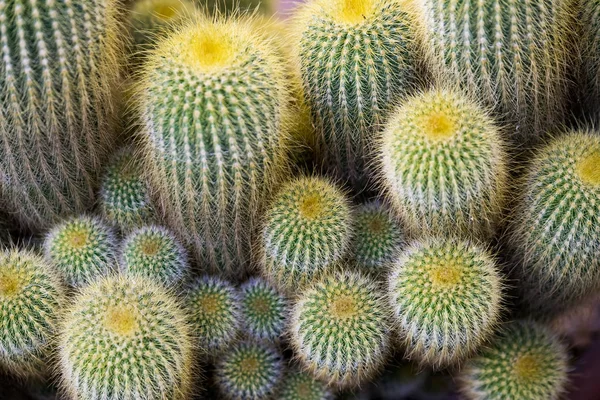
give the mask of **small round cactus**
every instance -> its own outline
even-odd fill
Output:
[[[445,367],[458,363],[475,352],[493,333],[498,323],[502,306],[502,282],[493,257],[485,250],[469,243],[445,239],[428,239],[410,245],[395,263],[389,277],[389,295],[396,324],[408,358],[435,368]]]
[[[556,139],[538,153],[531,162],[523,180],[523,192],[512,218],[511,235],[509,241],[519,264],[516,273],[524,304],[533,312],[552,315],[596,292],[600,287],[600,136],[595,132],[575,131]]]
[[[242,342],[229,349],[225,356],[219,361],[216,367],[216,381],[219,388],[225,398],[233,400],[257,400],[270,398],[276,390],[282,379],[284,367],[281,357],[275,348],[270,345],[253,342]]]
[[[249,337],[260,340],[268,340],[275,341],[279,339],[283,332],[287,316],[287,303],[285,298],[272,286],[261,278],[252,278],[240,287],[241,297],[241,314],[243,322],[243,330]]]
[[[29,251],[3,250],[0,254],[0,366],[11,374],[25,378],[30,377],[39,377],[46,374],[47,356],[64,301],[62,285],[60,279],[46,262],[34,253]]]
[[[187,260],[187,253],[176,237],[168,230],[162,227],[154,226],[147,226],[135,230],[126,237],[121,245],[120,254],[121,261],[120,266],[126,274],[148,277],[170,286],[178,284],[189,272],[190,266]]]
[[[59,336],[59,351],[58,358],[62,374],[62,386],[72,398],[91,400],[112,399],[132,400],[137,399],[165,399],[182,400],[187,398],[192,380],[192,346],[188,323],[175,298],[160,285],[141,277],[114,276],[100,279],[82,290],[64,317]]]
[[[205,352],[210,355],[217,355],[229,347],[239,333],[241,323],[240,300],[237,290],[228,282],[215,277],[204,276],[197,279],[188,286],[186,293],[186,308],[188,313],[194,339]]]
[[[394,260],[399,254],[405,242],[405,234],[400,223],[385,205],[378,201],[372,201],[361,206],[357,209],[354,215],[354,236],[352,245],[353,257],[359,267],[367,272],[374,273],[378,273],[382,271],[386,265]]]
[[[310,374],[297,368],[292,368],[287,371],[281,385],[281,389],[277,394],[277,399],[282,400],[333,400],[334,396],[331,390],[322,382],[316,379]]]
[[[302,177],[286,184],[279,192],[267,210],[263,229],[262,246],[263,259],[261,264],[265,277],[286,290],[296,289],[299,285],[309,282],[343,257],[348,249],[351,237],[352,215],[349,201],[341,190],[324,178],[316,177]]]
[[[126,147],[117,152],[109,163],[102,179],[99,200],[102,213],[106,220],[125,232],[150,222],[154,214],[151,204],[149,188],[144,179],[140,163],[136,160],[132,147]]]
[[[115,255],[115,240],[114,235],[110,228],[106,226],[104,222],[97,218],[88,216],[81,216],[66,220],[56,226],[47,234],[44,244],[46,256],[59,271],[67,283],[74,287],[80,287],[90,283],[97,278],[110,272],[114,266],[116,260]]]
[[[402,215],[411,233],[420,234],[453,234],[474,237],[489,237],[493,232],[502,207],[503,191],[506,185],[506,156],[499,129],[485,112],[475,104],[457,92],[446,90],[432,90],[407,99],[391,116],[386,126],[379,147],[382,164],[382,178],[389,197]]]
[[[556,400],[562,397],[566,387],[568,366],[568,355],[566,349],[551,332],[541,326],[529,321],[517,321],[506,326],[498,339],[480,355],[468,361],[461,372],[460,383],[461,390],[467,400],[498,400],[511,399],[534,400]]]
[[[389,308],[379,293],[377,285],[369,279],[357,273],[347,272],[336,272],[326,276],[301,293],[293,308],[290,327],[290,341],[297,357],[306,369],[318,378],[326,381],[331,385],[342,387],[356,386],[368,379],[383,366],[388,349],[388,340],[390,331],[388,320]]]

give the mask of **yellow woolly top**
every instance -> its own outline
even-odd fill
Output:
[[[588,155],[581,160],[579,162],[576,168],[576,172],[579,177],[583,182],[592,186],[600,186],[600,149]]]
[[[135,2],[132,12],[132,17],[136,20],[141,21],[149,18],[164,22],[172,21],[177,17],[190,16],[194,14],[196,10],[192,2],[185,0],[145,0]]]

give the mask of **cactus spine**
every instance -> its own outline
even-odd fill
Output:
[[[597,122],[600,117],[600,112],[598,112],[600,104],[600,3],[595,0],[582,0],[580,4],[580,12],[582,32],[583,33],[581,41],[583,62],[582,69],[582,74],[580,79],[583,84],[583,94],[586,101],[584,104],[589,115]]]
[[[368,379],[383,366],[388,348],[388,339],[390,331],[387,319],[389,313],[387,305],[379,293],[377,285],[369,279],[357,273],[345,272],[336,272],[323,278],[308,289],[302,292],[293,308],[290,326],[290,341],[297,357],[306,369],[318,378],[326,381],[331,385],[342,387],[356,386]]]
[[[131,278],[123,276],[102,278],[84,288],[64,317],[59,337],[59,362],[62,374],[62,386],[72,398],[91,400],[112,399],[126,400],[145,399],[165,399],[182,400],[188,397],[192,375],[192,348],[187,321],[175,298],[168,293],[162,286],[142,277]]]
[[[52,345],[51,340],[54,335],[60,312],[64,302],[63,289],[60,280],[46,262],[32,252],[27,251],[3,250],[0,254],[0,366],[8,372],[21,377],[39,377],[47,374],[47,355]]]
[[[260,202],[280,178],[286,161],[287,139],[281,123],[288,109],[288,95],[283,86],[284,71],[276,52],[264,38],[253,30],[251,20],[211,20],[199,18],[173,33],[158,44],[145,65],[138,99],[143,126],[141,136],[147,171],[169,225],[193,247],[195,257],[210,270],[239,277],[239,269],[245,267],[249,260],[249,245],[256,222]]]
[[[272,286],[261,278],[252,278],[240,287],[241,297],[241,308],[244,332],[252,338],[263,340],[277,341],[283,333],[287,315],[287,303],[285,298]]]
[[[530,164],[523,181],[523,193],[512,219],[512,233],[509,241],[520,262],[520,267],[516,269],[524,301],[532,311],[555,314],[561,309],[569,306],[596,292],[600,286],[600,138],[596,132],[574,131],[556,139],[540,151]]]
[[[291,368],[286,374],[281,385],[281,389],[277,395],[277,399],[282,400],[333,400],[334,397],[332,391],[322,382],[315,379],[312,375],[297,368]]]
[[[500,136],[500,131],[482,109],[458,92],[436,89],[415,96],[409,99],[390,117],[379,146],[381,154],[383,182],[389,196],[413,234],[452,234],[478,238],[491,236],[501,211],[503,191],[506,185],[506,156]]]
[[[565,347],[545,328],[529,321],[518,321],[508,325],[490,348],[468,362],[461,373],[460,381],[463,394],[469,400],[495,400],[510,399],[537,400],[556,400],[561,398],[566,388],[568,364],[568,356]]]
[[[117,62],[120,51],[120,29],[117,19],[119,9],[117,0],[47,1],[2,0],[0,4],[0,38],[2,58],[0,65],[0,96],[3,100],[0,109],[0,196],[6,209],[15,216],[23,228],[36,231],[45,229],[66,215],[85,211],[93,205],[101,163],[113,139],[112,126],[113,106],[111,102],[113,84],[118,76]]]
[[[494,107],[497,113],[513,130],[512,135],[521,143],[531,141],[544,134],[548,129],[561,122],[564,113],[567,84],[566,69],[571,52],[568,46],[575,7],[572,0],[535,0],[531,1],[511,0],[425,0],[424,5],[433,59],[439,61],[442,75],[458,85],[476,98],[481,98],[489,107]]]
[[[418,54],[417,43],[420,26],[413,17],[413,11],[408,2],[395,0],[311,0],[297,12],[295,24],[299,35],[297,52],[307,101],[312,111],[314,123],[321,137],[319,150],[324,161],[342,180],[347,181],[358,190],[364,190],[368,182],[371,145],[378,126],[383,122],[390,107],[400,96],[414,87]]]
[[[262,237],[262,267],[264,275],[277,285],[288,291],[297,290],[298,286],[309,282],[342,258],[348,248],[351,236],[352,218],[350,204],[344,193],[324,178],[312,177],[302,177],[283,186],[267,210]]]
[[[394,314],[394,319],[408,358],[437,369],[455,364],[474,353],[493,333],[499,321],[501,309],[502,288],[501,279],[492,256],[486,251],[469,243],[443,239],[428,239],[411,245],[395,263],[389,277],[389,295]]]

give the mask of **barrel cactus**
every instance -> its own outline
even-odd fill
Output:
[[[261,278],[251,278],[240,287],[241,303],[241,314],[243,322],[243,331],[250,337],[259,340],[277,341],[283,333],[286,321],[288,309],[287,308],[288,304],[284,296],[277,291],[277,289]]]
[[[284,400],[333,400],[334,396],[332,390],[327,387],[324,383],[318,380],[309,373],[303,371],[296,367],[291,367],[286,373],[282,383],[280,386],[281,388],[277,394],[277,399]]]

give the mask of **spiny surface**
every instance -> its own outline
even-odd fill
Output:
[[[492,236],[501,211],[503,194],[506,183],[506,156],[499,129],[488,115],[473,102],[458,92],[436,89],[409,98],[393,113],[385,128],[379,149],[382,165],[382,179],[388,195],[401,214],[409,230],[416,234],[451,234],[479,238]]]
[[[287,155],[286,135],[281,123],[288,109],[288,96],[283,84],[284,71],[276,52],[262,36],[254,32],[250,20],[211,20],[199,18],[176,31],[160,42],[150,55],[143,71],[138,99],[142,125],[140,136],[146,171],[169,226],[192,247],[194,257],[210,271],[238,277],[249,261],[250,246],[262,200],[273,188],[274,183],[281,179]]]
[[[405,348],[407,357],[425,365],[441,368],[455,364],[474,353],[494,332],[500,317],[502,293],[501,279],[493,257],[485,250],[469,243],[443,239],[430,239],[413,243],[394,264],[389,277],[389,294],[396,325]]]
[[[494,341],[491,347],[478,356],[472,359],[465,365],[460,378],[462,392],[468,400],[498,400],[511,399],[534,400],[556,400],[561,398],[566,389],[568,365],[568,355],[565,347],[546,328],[531,322],[520,321],[509,324],[503,331],[500,337]]]
[[[222,393],[227,399],[236,400],[258,400],[270,398],[282,380],[284,366],[281,357],[275,348],[267,344],[261,344],[249,341],[240,343],[232,347],[216,366],[216,378],[217,384]]]
[[[512,217],[512,231],[510,242],[520,265],[516,270],[524,302],[533,310],[553,314],[597,291],[600,286],[600,138],[596,132],[575,131],[567,133],[539,151],[528,167],[523,183],[523,192],[516,210]]]
[[[115,246],[115,239],[112,231],[99,218],[87,216],[81,216],[66,220],[56,226],[47,234],[44,244],[46,257],[58,270],[69,285],[79,287],[90,283],[99,277],[108,274],[113,268],[116,261]]]
[[[284,400],[333,400],[334,397],[332,391],[322,382],[318,380],[309,373],[302,371],[297,368],[291,368],[286,374],[281,385],[281,389],[277,394],[277,399]]]
[[[414,86],[418,54],[417,39],[419,26],[414,20],[408,2],[395,0],[311,0],[299,9],[295,18],[295,29],[298,33],[296,55],[299,61],[303,84],[314,123],[320,136],[319,151],[321,158],[339,177],[359,190],[365,189],[369,180],[372,144],[378,125],[384,122],[387,113],[394,102]]]
[[[241,308],[239,292],[230,283],[217,277],[203,276],[191,283],[186,291],[186,308],[188,313],[194,339],[208,355],[214,356],[229,348],[239,333],[241,324]]]
[[[19,222],[23,228],[37,232],[48,228],[62,217],[86,211],[93,205],[101,166],[114,139],[112,126],[114,110],[112,90],[119,77],[118,62],[121,51],[120,27],[117,19],[120,9],[116,0],[69,0],[57,1],[1,0],[0,5],[0,140],[0,196],[4,206]]]
[[[175,298],[168,293],[162,286],[142,277],[115,276],[101,279],[83,289],[65,315],[59,337],[59,363],[62,374],[62,385],[70,396],[88,400],[161,400],[165,399],[182,400],[187,398],[192,374],[192,348],[187,321]]]
[[[583,0],[580,4],[580,17],[582,32],[582,36],[580,42],[583,60],[582,68],[583,72],[580,82],[584,98],[583,107],[587,113],[586,116],[592,117],[594,122],[600,121],[600,19],[600,3],[596,0]]]
[[[3,250],[0,254],[0,366],[11,374],[25,378],[44,376],[47,372],[47,358],[60,313],[64,304],[63,289],[59,278],[53,272],[50,266],[42,259],[33,252],[21,250]]]
[[[277,291],[274,287],[264,280],[260,278],[252,278],[240,287],[241,303],[241,310],[243,322],[243,331],[251,338],[274,341],[278,340],[283,333],[286,321],[287,313],[287,302],[284,296]]]
[[[344,193],[337,187],[324,178],[314,177],[303,177],[292,181],[283,186],[267,210],[262,234],[263,257],[262,266],[264,275],[276,284],[289,291],[296,290],[300,284],[307,283],[343,257],[348,248],[351,234],[352,218],[350,204]]]
[[[306,369],[318,378],[338,387],[356,386],[368,379],[383,365],[388,348],[388,340],[390,332],[387,319],[389,312],[388,306],[380,295],[380,291],[375,283],[359,274],[348,272],[338,272],[327,276],[302,292],[293,308],[290,326],[290,341],[297,357]]]

